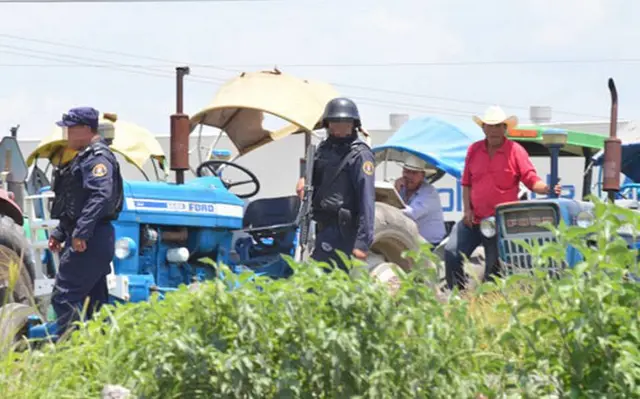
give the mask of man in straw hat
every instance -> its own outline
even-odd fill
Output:
[[[439,194],[435,188],[426,181],[426,177],[437,172],[433,169],[429,169],[424,161],[415,155],[409,155],[404,162],[403,167],[402,177],[395,181],[395,187],[405,203],[408,205],[403,211],[404,214],[416,222],[421,236],[432,245],[437,246],[442,240],[446,234],[444,218]]]
[[[452,289],[456,286],[463,289],[466,281],[462,265],[462,253],[467,257],[482,243],[485,251],[485,267],[484,280],[498,273],[498,254],[496,237],[486,238],[481,234],[479,226],[481,220],[495,215],[495,208],[498,204],[518,200],[519,185],[521,181],[529,190],[541,195],[549,194],[550,188],[538,175],[525,149],[519,144],[506,138],[507,130],[517,126],[517,116],[508,117],[499,106],[490,106],[482,118],[473,115],[473,119],[485,133],[486,139],[475,142],[468,148],[462,177],[464,216],[452,229],[445,251],[446,278],[448,288]],[[553,191],[560,195],[561,187],[557,184]]]

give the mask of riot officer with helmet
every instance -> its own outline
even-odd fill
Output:
[[[111,272],[111,264],[115,249],[115,234],[111,221],[117,219],[123,205],[123,184],[119,165],[115,156],[98,132],[99,112],[93,108],[88,107],[73,108],[56,124],[67,129],[68,147],[79,152],[67,166],[56,174],[54,191],[56,198],[52,208],[52,216],[60,221],[59,226],[53,231],[49,240],[49,248],[55,252],[61,251],[60,262],[52,297],[52,304],[56,313],[59,334],[64,333],[72,322],[81,314],[86,298],[89,302],[86,315],[90,317],[100,306],[108,301],[107,275]]]
[[[355,103],[347,98],[335,98],[326,105],[322,121],[328,136],[318,147],[314,161],[312,186],[313,190],[312,210],[313,218],[316,222],[316,235],[314,249],[311,257],[318,262],[336,263],[339,268],[347,271],[336,250],[362,260],[366,259],[368,252],[373,240],[375,217],[375,169],[374,156],[368,145],[358,137],[358,131],[363,131],[359,112]],[[300,179],[296,190],[300,196],[304,185],[304,179]]]

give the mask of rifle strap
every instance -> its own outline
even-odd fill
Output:
[[[341,160],[341,162],[335,172],[330,179],[322,183],[320,190],[314,192],[313,199],[318,198],[322,198],[327,190],[333,183],[337,178],[343,170],[349,161],[356,157],[360,152],[360,150],[351,150],[345,154]]]

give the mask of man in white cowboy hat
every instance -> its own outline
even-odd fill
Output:
[[[404,161],[403,168],[402,177],[395,181],[395,187],[398,192],[407,206],[403,211],[405,215],[415,221],[422,237],[427,241],[435,246],[439,244],[446,234],[444,218],[439,194],[436,189],[426,181],[426,177],[435,174],[436,170],[427,168],[426,163],[418,157],[410,154]]]
[[[466,281],[462,265],[462,254],[468,257],[479,245],[483,245],[485,252],[485,280],[498,273],[498,254],[496,238],[488,239],[481,234],[479,225],[482,220],[495,214],[495,208],[498,204],[518,200],[519,186],[521,182],[530,190],[541,195],[549,194],[550,188],[538,175],[525,149],[519,144],[506,138],[507,130],[516,126],[518,121],[516,116],[507,117],[504,111],[498,106],[490,106],[482,118],[473,115],[473,120],[483,129],[486,139],[475,142],[468,148],[462,177],[464,218],[452,228],[445,251],[446,278],[448,287],[452,289],[456,286],[463,289]],[[561,188],[557,184],[553,191],[560,195]]]

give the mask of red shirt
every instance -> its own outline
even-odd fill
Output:
[[[536,183],[541,180],[536,171],[525,149],[519,144],[506,138],[503,145],[497,149],[492,157],[489,156],[486,140],[477,141],[470,146],[467,152],[461,184],[470,188],[470,198],[474,216],[474,223],[479,223],[482,219],[495,215],[495,208],[498,204],[518,200],[519,185],[520,181],[531,190]]]

